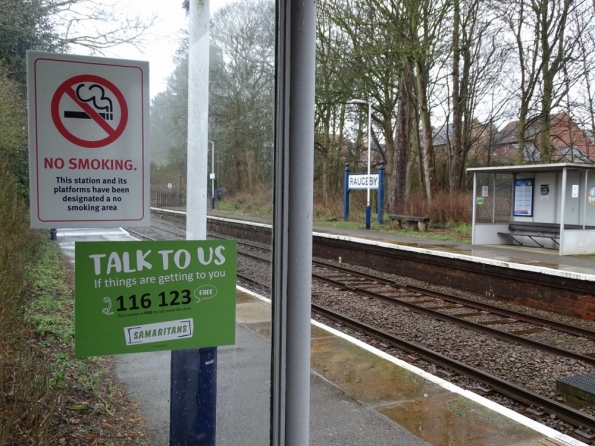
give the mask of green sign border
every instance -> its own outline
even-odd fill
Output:
[[[236,241],[101,241],[101,242],[75,242],[75,356],[81,357],[233,345],[235,341],[237,246]]]

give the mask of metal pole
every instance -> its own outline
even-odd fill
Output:
[[[583,198],[583,230],[585,229],[587,222],[587,197],[589,194],[589,171],[585,169],[585,190]]]
[[[377,220],[379,224],[383,224],[384,206],[384,186],[385,168],[381,162],[378,172],[378,185],[377,194],[378,198],[377,215]]]
[[[350,195],[349,182],[349,173],[350,175],[349,163],[345,163],[344,178],[344,221],[347,221],[349,216],[349,199]]]
[[[368,105],[368,143],[367,166],[367,194],[366,217],[366,229],[369,230],[371,223],[370,189],[371,162],[371,102],[358,99],[350,99],[346,103]]]
[[[477,172],[473,172],[473,190],[472,219],[472,245],[476,245],[476,203],[477,195],[476,197],[477,191]]]
[[[372,121],[372,103],[368,101],[368,194],[366,202],[366,229],[370,229],[370,216],[371,212],[370,201],[370,152],[372,148],[372,131],[371,127]]]
[[[212,194],[211,195],[211,209],[215,209],[215,180],[214,159],[214,142],[212,141],[208,141],[211,145],[211,190]]]
[[[562,180],[561,201],[560,224],[559,255],[564,255],[564,226],[566,205],[567,175],[567,169],[568,168],[564,167],[562,173]]]
[[[368,101],[368,145],[367,168],[367,173],[368,177],[367,186],[367,194],[366,217],[366,229],[369,230],[371,225],[371,217],[370,194],[370,186],[371,164],[371,102]]]
[[[209,18],[210,4],[209,0],[189,0],[189,67],[188,108],[187,207],[187,217],[186,236],[187,240],[206,240],[207,194],[208,184],[204,180],[208,173],[208,126],[209,43]],[[217,348],[204,348],[200,349],[174,350],[171,354],[170,423],[170,446],[215,446],[216,432],[217,349]]]
[[[584,189],[583,211],[582,218],[583,225],[582,229],[585,230],[586,224],[587,209],[588,185],[588,170],[585,170],[584,173],[585,174]]]
[[[316,1],[282,0],[277,3],[276,83],[274,219],[273,236],[273,311],[272,344],[273,349],[271,415],[271,444],[277,446],[309,446],[310,361],[310,340],[312,251],[314,144],[314,110],[316,30]]]
[[[496,174],[495,172],[492,176],[493,180],[493,184],[492,199],[493,203],[492,212],[492,224],[495,224],[496,203]]]

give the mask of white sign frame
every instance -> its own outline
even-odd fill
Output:
[[[377,190],[379,187],[379,174],[370,174],[368,179],[368,174],[349,174],[348,185],[348,190],[367,190],[369,185],[370,190]]]
[[[65,228],[135,226],[150,226],[149,160],[149,62],[27,51],[28,77],[30,204],[31,228]]]

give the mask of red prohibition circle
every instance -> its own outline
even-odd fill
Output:
[[[120,90],[111,82],[101,77],[93,75],[78,75],[67,80],[60,85],[53,96],[51,104],[51,114],[54,124],[62,136],[72,143],[85,148],[100,148],[112,143],[121,136],[126,126],[128,118],[128,108],[124,97]],[[121,112],[120,121],[118,125],[114,130],[89,104],[79,101],[74,92],[73,86],[83,82],[93,82],[106,87],[113,93],[119,103]],[[59,107],[61,99],[65,94],[73,99],[89,116],[94,121],[109,135],[107,137],[99,140],[88,140],[80,138],[72,134],[64,125],[60,118]]]

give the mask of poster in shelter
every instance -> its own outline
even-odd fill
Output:
[[[516,179],[514,185],[514,203],[513,212],[514,216],[523,216],[528,217],[533,216],[533,197],[534,179]]]

